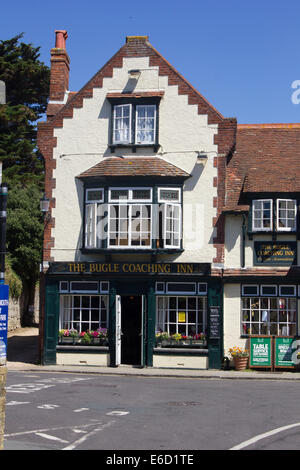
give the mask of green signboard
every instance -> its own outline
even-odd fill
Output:
[[[292,355],[294,351],[292,347],[293,341],[294,343],[294,338],[280,337],[275,337],[275,367],[294,367],[294,363],[292,359]]]
[[[254,265],[286,265],[288,266],[296,263],[297,256],[297,243],[293,241],[271,242],[273,241],[254,241]]]
[[[271,337],[250,337],[250,367],[272,367],[272,341]]]

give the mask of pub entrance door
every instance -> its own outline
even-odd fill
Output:
[[[143,365],[143,345],[144,339],[143,335],[144,325],[144,314],[143,310],[144,300],[144,295],[123,295],[118,297],[118,307],[116,311],[117,316],[116,321],[117,326],[116,357],[118,358],[117,363],[121,364],[136,365]]]

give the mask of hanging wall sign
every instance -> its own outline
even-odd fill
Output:
[[[209,335],[211,339],[220,339],[220,307],[218,306],[211,306],[210,309],[210,319],[209,317],[210,325],[210,333]]]
[[[259,241],[254,241],[254,265],[258,266],[259,265],[288,265],[296,264],[297,258],[297,242],[289,241],[285,242]]]

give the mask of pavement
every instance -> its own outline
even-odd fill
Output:
[[[229,379],[282,380],[300,380],[300,371],[281,370],[271,371],[256,370],[250,369],[244,371],[226,370],[187,369],[135,367],[122,365],[118,367],[108,367],[81,365],[42,365],[38,363],[38,354],[39,332],[38,328],[32,327],[18,329],[8,333],[7,348],[7,371],[24,371],[59,372],[80,373],[93,374],[154,377],[168,377],[187,378],[210,379]]]

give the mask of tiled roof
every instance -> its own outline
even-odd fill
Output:
[[[191,175],[180,168],[171,164],[159,157],[108,157],[89,169],[78,175],[78,178],[118,176],[157,176],[180,177],[187,178],[191,176]]]
[[[267,192],[300,192],[300,124],[256,124],[252,125],[238,125],[236,139],[236,147],[231,159],[227,165],[226,176],[226,196],[225,211],[240,211],[247,210],[248,206],[240,202],[241,197],[244,193]]]

